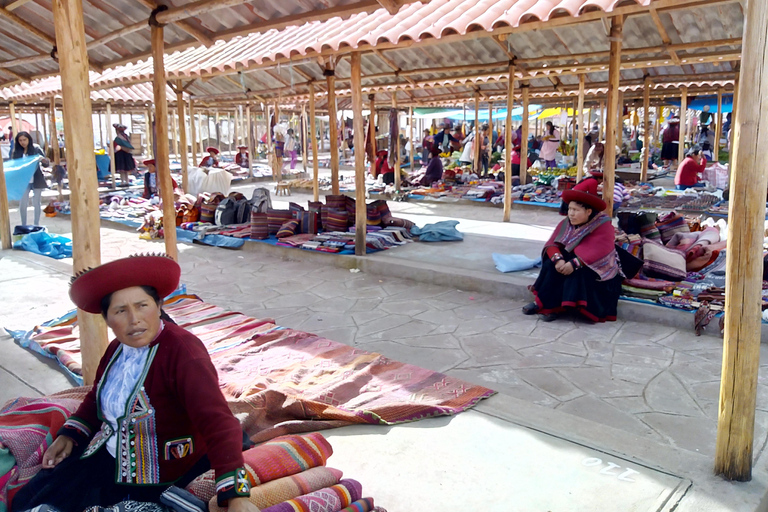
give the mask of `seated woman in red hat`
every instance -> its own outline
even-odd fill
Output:
[[[384,149],[376,151],[377,156],[371,171],[373,178],[377,178],[381,174],[385,184],[390,184],[394,183],[394,170],[389,166],[388,159],[388,151]]]
[[[219,157],[218,159],[219,151],[216,147],[207,147],[205,151],[209,153],[209,155],[203,158],[198,167],[219,167]]]
[[[143,161],[143,164],[148,168],[144,175],[144,186],[143,199],[150,199],[154,196],[160,196],[160,181],[156,171],[156,161],[153,159]],[[177,181],[171,179],[174,190],[178,187]]]
[[[561,221],[545,245],[542,257],[543,261],[539,276],[531,288],[535,301],[524,306],[523,313],[528,315],[539,314],[544,321],[556,320],[558,314],[570,310],[577,311],[593,322],[616,321],[617,306],[623,280],[614,243],[615,237],[610,217],[604,213],[607,204],[598,196],[580,191],[568,190],[563,193],[563,201],[568,204],[568,218]]]
[[[238,146],[237,148],[239,152],[235,157],[235,163],[241,167],[245,168],[249,168],[249,155],[247,146]]]
[[[239,422],[230,411],[219,387],[217,373],[205,347],[198,338],[174,323],[162,310],[162,298],[173,292],[179,284],[180,266],[167,256],[148,255],[130,257],[108,263],[78,275],[71,283],[70,296],[77,307],[89,313],[102,315],[116,337],[109,345],[99,364],[94,385],[79,408],[65,423],[43,456],[42,470],[15,495],[12,506],[14,512],[48,504],[61,512],[80,512],[92,506],[110,507],[125,500],[156,503],[170,486],[184,487],[208,469],[215,470],[218,504],[240,512],[258,510],[248,500],[250,486],[242,455],[243,434]]]
[[[421,178],[419,185],[427,187],[431,187],[433,183],[442,179],[443,171],[443,166],[441,158],[439,157],[440,153],[440,148],[434,144],[430,149],[430,153],[431,157],[426,169],[426,174]]]

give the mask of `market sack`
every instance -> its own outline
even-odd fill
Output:
[[[681,281],[687,276],[686,263],[684,254],[678,251],[666,247],[656,242],[648,241],[643,244],[644,266],[643,264],[644,273],[649,277],[657,277],[674,281]]]
[[[36,155],[34,156],[26,156],[20,159],[15,159],[9,160],[4,163],[4,170],[8,200],[11,201],[19,201],[31,181],[34,174],[39,166],[39,162],[43,157]]]
[[[269,208],[267,211],[269,228],[269,235],[276,235],[284,223],[292,219],[292,212],[289,210],[282,210]]]
[[[261,213],[254,210],[251,213],[250,225],[251,229],[251,234],[249,238],[261,240],[269,238],[269,223],[267,213]]]

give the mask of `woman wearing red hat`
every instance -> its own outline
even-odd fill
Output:
[[[245,168],[249,168],[249,155],[247,146],[238,146],[237,148],[239,152],[235,157],[235,163],[241,167]]]
[[[388,151],[384,149],[377,151],[377,156],[372,169],[372,175],[375,179],[381,174],[385,184],[394,184],[394,170],[389,166],[388,159]]]
[[[569,310],[577,311],[593,322],[616,321],[618,301],[623,278],[614,244],[614,230],[609,216],[604,213],[607,204],[598,196],[580,191],[568,190],[563,193],[563,201],[568,204],[568,218],[561,221],[545,245],[541,272],[531,288],[535,301],[523,307],[523,313],[528,315],[539,314],[544,321],[554,321],[559,314]]]
[[[250,485],[242,456],[242,431],[219,388],[217,374],[205,347],[198,338],[174,323],[162,310],[162,298],[173,292],[179,284],[180,266],[169,257],[148,255],[130,257],[102,265],[77,276],[70,286],[70,297],[81,310],[103,316],[116,337],[109,345],[98,367],[95,384],[79,408],[65,423],[43,456],[42,470],[15,495],[12,511],[20,511],[46,504],[62,512],[80,512],[92,506],[110,507],[125,500],[157,503],[170,485],[183,488],[199,475],[212,468],[216,476],[218,504],[240,512],[257,510],[248,500]]]
[[[148,168],[144,175],[144,187],[143,198],[148,199],[152,198],[154,196],[160,196],[160,181],[158,178],[156,171],[156,161],[153,159],[143,161],[143,164]],[[176,181],[171,179],[173,187],[175,190],[178,186]]]
[[[198,167],[219,167],[219,158],[218,160],[219,150],[214,147],[207,147],[205,151],[209,153],[209,155],[203,158]]]

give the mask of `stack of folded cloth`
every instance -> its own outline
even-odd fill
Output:
[[[373,498],[363,498],[361,483],[351,479],[342,479],[342,471],[324,466],[334,450],[320,432],[300,435],[289,435],[276,438],[243,452],[245,467],[252,485],[249,501],[263,512],[321,511],[326,512],[386,512],[383,508],[374,506]],[[210,512],[222,512],[227,509],[217,503],[214,474],[209,471],[192,482],[186,489],[202,500],[207,501]]]

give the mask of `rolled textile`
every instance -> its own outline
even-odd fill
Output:
[[[378,507],[374,507],[374,502],[373,498],[362,498],[349,505],[340,512],[370,512],[374,511]]]
[[[690,232],[687,222],[685,218],[673,211],[661,216],[656,223],[656,226],[659,231],[663,244],[669,242],[676,233],[686,233]]]
[[[264,509],[298,497],[307,494],[338,484],[342,476],[342,471],[324,466],[319,466],[297,474],[268,482],[262,485],[252,487],[249,499],[257,508]],[[209,512],[225,512],[227,508],[218,506],[217,500],[215,496],[210,499],[209,506]]]
[[[344,479],[339,482],[339,484],[313,492],[262,510],[264,512],[338,512],[347,507],[352,503],[360,499],[362,492],[362,487],[360,483],[351,479]]]
[[[296,474],[311,468],[324,465],[333,452],[331,445],[319,432],[306,434],[282,436],[250,449],[243,452],[243,458],[253,485],[260,485],[276,479]]]
[[[626,279],[623,284],[635,288],[643,289],[647,290],[671,292],[677,285],[677,283],[671,281],[655,279],[642,279],[637,278],[633,279]]]

